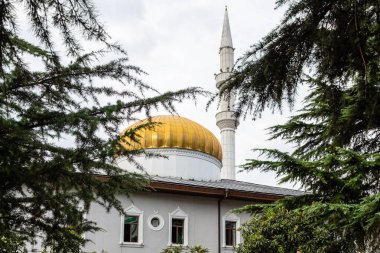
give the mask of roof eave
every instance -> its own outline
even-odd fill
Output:
[[[223,188],[204,187],[182,184],[176,184],[159,181],[151,181],[149,188],[152,190],[157,192],[177,194],[188,195],[209,197],[242,200],[248,201],[269,202],[273,202],[280,199],[287,197],[286,195],[282,195],[270,194],[255,192],[241,191],[233,189]]]

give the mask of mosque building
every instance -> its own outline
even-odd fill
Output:
[[[298,191],[239,181],[235,180],[235,132],[239,123],[234,112],[234,96],[223,97],[216,118],[216,123],[220,130],[221,141],[202,125],[184,117],[165,115],[152,117],[150,121],[160,123],[153,127],[139,129],[137,133],[140,137],[139,143],[126,144],[126,148],[138,150],[143,149],[147,152],[160,155],[149,159],[144,156],[137,157],[136,161],[144,167],[144,171],[151,177],[150,190],[136,193],[129,196],[118,196],[127,214],[122,215],[114,209],[107,213],[100,205],[93,204],[86,218],[96,222],[103,230],[98,232],[85,234],[86,239],[91,240],[84,249],[85,252],[156,253],[169,246],[180,245],[186,248],[195,245],[201,245],[209,249],[210,253],[234,252],[234,247],[243,241],[238,227],[249,219],[249,214],[235,214],[230,210],[254,203],[268,203],[288,196],[302,194]],[[228,14],[226,8],[224,19],[220,49],[220,72],[215,76],[217,89],[221,89],[232,73],[234,62],[234,51],[229,23]],[[125,158],[120,157],[117,162],[120,167],[128,171],[142,173]],[[132,129],[148,122],[148,118],[131,126],[125,130]]]

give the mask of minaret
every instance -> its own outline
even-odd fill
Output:
[[[235,115],[234,104],[235,97],[232,93],[228,95],[224,95],[221,100],[219,106],[220,111],[216,115],[216,123],[221,132],[222,156],[223,154],[222,163],[221,179],[230,179],[235,180],[235,131],[238,125],[238,121]],[[226,7],[225,11],[221,43],[219,51],[220,57],[220,73],[216,75],[216,86],[220,91],[226,83],[225,81],[231,77],[234,63],[234,52],[228,16],[227,7]]]

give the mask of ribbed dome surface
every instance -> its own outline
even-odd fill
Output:
[[[192,150],[202,152],[213,156],[222,161],[222,152],[221,145],[217,138],[207,129],[199,124],[193,121],[183,117],[168,115],[161,116],[157,116],[151,117],[151,122],[160,123],[149,129],[145,128],[137,130],[136,135],[140,136],[139,143],[132,142],[127,136],[123,145],[128,150],[168,148],[176,148]],[[149,122],[148,118],[134,124],[123,131],[122,135],[128,130],[133,129]]]

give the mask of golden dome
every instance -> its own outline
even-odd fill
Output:
[[[135,133],[138,137],[139,142],[135,142],[130,140],[127,136],[122,144],[127,150],[134,150],[160,148],[176,148],[192,150],[202,152],[213,156],[222,161],[222,150],[221,145],[217,138],[207,129],[199,124],[193,121],[183,117],[169,115],[157,116],[151,117],[151,122],[160,123],[150,128],[146,128],[138,129]],[[123,131],[121,135],[123,135],[127,131],[150,122],[147,118],[141,121],[134,124]]]

